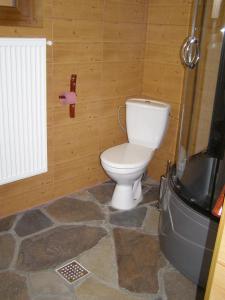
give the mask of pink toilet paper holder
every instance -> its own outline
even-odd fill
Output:
[[[65,92],[60,95],[59,96],[60,102],[63,104],[69,104],[69,110],[70,118],[75,118],[75,104],[77,100],[76,97],[76,82],[77,76],[76,74],[72,74],[71,76],[70,83],[70,92]]]

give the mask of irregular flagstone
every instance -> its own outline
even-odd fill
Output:
[[[30,273],[29,280],[30,288],[32,292],[32,294],[37,295],[41,294],[44,295],[65,295],[69,293],[70,289],[65,284],[64,280],[58,275],[53,271],[42,271],[40,272]]]
[[[155,180],[150,177],[146,177],[143,181],[143,183],[151,186],[159,186],[159,182]]]
[[[143,195],[147,193],[150,189],[151,188],[147,185],[142,184],[142,191]]]
[[[70,196],[80,200],[87,201],[94,201],[95,199],[95,198],[90,192],[86,191],[82,191],[80,192],[74,193],[70,195]]]
[[[4,273],[0,273],[0,299],[9,300],[29,300],[30,298],[29,299],[26,283],[26,278],[15,273],[11,272],[2,272]]]
[[[19,251],[17,263],[17,267],[19,270],[32,271],[37,271],[42,270],[53,267],[79,255],[80,254],[96,245],[101,238],[107,234],[105,230],[101,228],[84,226],[61,226],[28,238],[22,241]]]
[[[95,247],[87,251],[78,258],[77,261],[81,263],[84,267],[94,274],[99,278],[111,284],[118,285],[117,267],[116,256],[115,258],[114,247],[113,242],[110,237],[105,237],[107,238],[102,239]]]
[[[139,207],[129,211],[115,213],[111,214],[110,219],[110,223],[115,225],[127,227],[141,227],[144,219],[146,215],[147,208],[143,207]]]
[[[118,267],[119,283],[120,286],[129,290],[133,292],[142,293],[157,293],[158,289],[158,280],[157,276],[160,268],[165,265],[165,261],[162,256],[160,252],[159,241],[154,237],[131,230],[126,229],[116,228],[114,230],[114,234],[117,258]]]
[[[129,300],[144,300],[149,298],[139,297],[133,296],[123,291],[112,288],[103,284],[92,278],[88,278],[85,282],[80,285],[75,291],[76,297],[77,300]]]
[[[168,300],[178,300],[182,299],[183,300],[202,299],[204,298],[204,294],[202,292],[202,298],[200,294],[199,296],[199,291],[197,291],[197,287],[188,279],[183,276],[183,275],[176,271],[170,271],[166,273],[165,273],[163,277],[164,277],[164,281],[165,289],[167,297]],[[197,293],[199,298],[197,298]]]
[[[12,235],[10,234],[5,234],[1,236],[0,237],[0,270],[2,270],[8,268],[13,258],[14,251],[15,247],[15,241]]]
[[[153,201],[158,201],[159,199],[159,186],[158,185],[150,187],[150,189],[143,195],[143,199],[141,203],[141,204],[155,202]]]
[[[74,300],[74,297],[72,296],[66,295],[68,296],[63,295],[65,296],[59,295],[61,296],[56,295],[52,296],[42,296],[44,295],[31,299],[34,300],[32,299],[37,300]]]
[[[7,217],[0,220],[0,232],[9,230],[12,226],[16,217],[16,215],[12,215],[12,216]]]
[[[55,202],[54,203],[47,207],[46,211],[53,217],[57,220],[61,222],[79,222],[84,221],[103,220],[104,216],[100,209],[98,205],[90,201],[84,201],[76,199],[70,198],[65,197]]]
[[[153,207],[149,207],[147,213],[147,215],[144,222],[144,228],[143,228],[146,233],[154,235],[158,235],[158,231],[159,221],[160,214],[159,210]]]
[[[15,229],[14,229],[17,234],[22,237],[39,231],[49,227],[54,224],[52,223],[53,222],[39,210],[33,210],[26,212],[23,216],[17,223]]]
[[[90,193],[93,194],[97,201],[101,203],[102,204],[109,203],[107,202],[111,201],[111,200],[115,186],[115,184],[113,183],[106,183],[97,186],[90,189],[89,190]]]

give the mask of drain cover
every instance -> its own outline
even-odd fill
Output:
[[[89,271],[87,270],[77,262],[75,260],[57,269],[56,270],[57,273],[64,278],[67,282],[72,283],[78,280],[88,274],[89,274]]]

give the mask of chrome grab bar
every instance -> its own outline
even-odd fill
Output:
[[[196,66],[199,60],[200,56],[199,46],[199,42],[197,38],[194,36],[189,36],[185,41],[182,47],[181,52],[182,63],[186,65],[188,67],[192,69]]]

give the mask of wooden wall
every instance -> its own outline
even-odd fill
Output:
[[[145,47],[147,0],[43,0],[43,28],[9,27],[0,26],[0,36],[15,37],[46,37],[54,42],[53,47],[48,47],[47,63],[48,111],[48,149],[49,171],[45,174],[8,184],[0,186],[0,216],[4,216],[38,205],[55,198],[98,183],[104,181],[106,178],[99,163],[99,154],[106,148],[126,141],[126,137],[117,125],[117,106],[124,103],[126,97],[141,94],[142,86],[144,47]],[[77,114],[76,119],[69,119],[68,114],[68,108],[59,104],[58,96],[60,92],[68,90],[71,73],[76,73],[78,77],[77,91],[78,95]]]
[[[11,0],[0,0],[0,5],[5,6],[13,6],[13,1]]]
[[[225,298],[225,288],[224,284],[225,272],[225,207],[223,207],[223,212],[220,221],[217,237],[213,254],[212,262],[211,265],[208,279],[206,291],[205,295],[204,300],[224,300]]]
[[[43,24],[41,28],[0,26],[0,36],[17,37],[46,37],[54,42],[53,47],[48,47],[47,59],[48,115],[48,149],[49,171],[44,174],[9,184],[0,186],[0,216],[4,216],[45,203],[50,200],[101,182],[107,179],[99,163],[99,155],[104,149],[126,141],[126,137],[118,126],[117,121],[117,107],[125,102],[126,97],[145,95],[151,98],[166,101],[172,105],[172,111],[169,128],[165,141],[150,165],[150,175],[157,179],[163,173],[167,159],[173,159],[175,149],[179,110],[182,89],[183,71],[179,58],[179,52],[180,46],[187,33],[190,9],[192,0],[66,0],[43,0]],[[77,91],[78,95],[77,114],[76,119],[69,119],[68,114],[68,107],[60,106],[58,98],[59,93],[69,89],[69,81],[71,73],[76,73],[78,77]]]
[[[153,177],[157,179],[165,172],[166,164],[167,160],[174,160],[178,127],[179,113],[183,84],[184,69],[180,62],[180,48],[188,33],[192,0],[149,0],[148,17],[147,33],[146,42],[146,48],[144,61],[143,94],[154,99],[161,100],[170,104],[172,108],[169,124],[169,128],[163,143],[160,148],[155,154],[153,159],[150,164],[149,169],[149,174]]]

